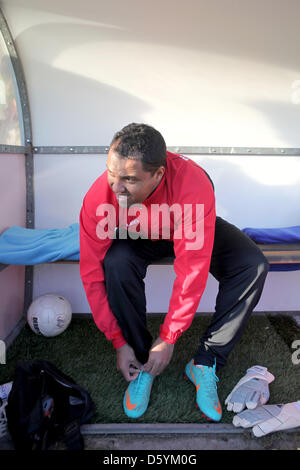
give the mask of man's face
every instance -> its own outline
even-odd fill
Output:
[[[115,152],[113,146],[109,151],[106,165],[107,167],[108,183],[112,190],[115,194],[119,204],[124,207],[124,201],[127,201],[127,207],[139,203],[143,203],[156,187],[162,178],[165,170],[163,166],[159,168],[154,174],[144,171],[140,160],[136,160],[120,157],[118,153]]]

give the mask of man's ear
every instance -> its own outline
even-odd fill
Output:
[[[165,167],[164,166],[160,166],[157,170],[155,175],[156,177],[157,183],[159,183],[164,175],[165,171]]]

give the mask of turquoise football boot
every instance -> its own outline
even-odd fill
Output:
[[[124,396],[123,403],[124,410],[127,416],[131,418],[138,418],[144,414],[147,409],[150,397],[151,390],[153,381],[155,377],[147,372],[141,371],[138,376],[135,380],[131,381],[126,391]]]
[[[202,412],[205,418],[216,422],[220,421],[222,416],[222,411],[220,402],[217,393],[217,383],[219,380],[216,374],[216,364],[212,367],[201,365],[195,365],[194,360],[191,360],[186,366],[185,371],[187,378],[196,386],[196,401],[199,408]]]

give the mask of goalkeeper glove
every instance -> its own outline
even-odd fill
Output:
[[[252,427],[253,434],[257,437],[263,436],[272,432],[295,428],[300,426],[300,401],[292,402],[292,403],[276,405],[268,405],[260,406],[253,410],[246,410],[234,416],[233,422],[233,426],[247,428]]]
[[[248,369],[246,374],[236,385],[226,399],[225,402],[228,411],[241,412],[246,407],[249,409],[255,409],[257,406],[266,404],[270,396],[269,389],[269,384],[276,378],[266,369],[268,368],[256,365]]]

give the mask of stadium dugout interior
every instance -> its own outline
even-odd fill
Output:
[[[288,8],[279,1],[272,4],[273,15],[269,17],[268,12],[271,2],[249,2],[248,9],[226,2],[221,19],[217,1],[184,2],[174,9],[171,0],[166,1],[159,12],[136,0],[125,8],[119,0],[120,12],[108,2],[89,0],[81,5],[70,0],[54,1],[47,5],[33,0],[25,2],[2,0],[0,4],[0,193],[1,209],[0,236],[11,227],[34,230],[62,230],[77,222],[83,198],[92,183],[104,170],[110,141],[114,133],[129,122],[147,122],[163,132],[169,150],[195,160],[209,173],[215,185],[217,214],[241,228],[278,229],[300,228],[300,137],[298,124],[300,116],[300,70],[297,32],[300,6],[295,2]],[[28,308],[34,298],[45,293],[54,292],[65,296],[71,304],[74,316],[90,318],[91,314],[79,275],[78,260],[59,259],[54,262],[0,263],[0,339],[9,348],[23,329]],[[299,238],[278,240],[271,243],[257,243],[271,264],[264,291],[254,313],[299,316],[300,294],[300,229]],[[146,280],[148,316],[167,312],[174,276],[172,259],[165,258],[149,267]],[[218,283],[209,275],[206,289],[197,311],[198,315],[213,313]]]

